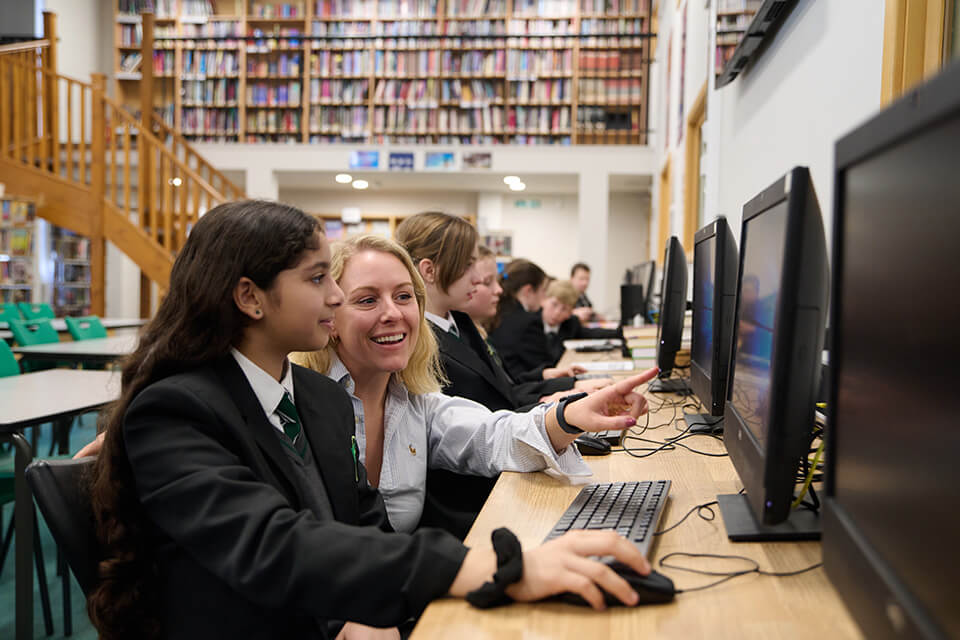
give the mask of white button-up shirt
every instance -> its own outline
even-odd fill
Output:
[[[283,378],[279,382],[235,348],[231,346],[231,353],[240,367],[264,411],[267,418],[273,426],[281,432],[285,431],[276,410],[285,391],[290,394],[291,401],[295,401],[291,367],[289,362],[285,362]]]
[[[543,418],[548,406],[540,405],[525,413],[506,411],[492,412],[482,405],[464,398],[448,396],[441,393],[413,394],[394,376],[390,378],[384,412],[384,443],[379,485],[391,524],[397,532],[412,532],[420,520],[424,504],[427,468],[439,468],[467,474],[491,477],[502,471],[544,471],[555,476],[590,476],[592,472],[573,444],[557,455],[546,432]],[[339,383],[350,396],[356,418],[355,427],[360,459],[364,460],[366,443],[362,402],[354,394],[355,384],[348,370],[338,359],[334,358],[328,376]]]

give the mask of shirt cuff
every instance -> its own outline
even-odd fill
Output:
[[[543,440],[544,448],[535,447],[542,453],[547,464],[545,472],[554,477],[565,476],[592,476],[592,470],[583,459],[576,445],[572,443],[565,448],[562,452],[558,454],[552,444],[546,429],[545,413],[555,404],[549,403],[535,408],[529,413],[533,414],[538,433]]]

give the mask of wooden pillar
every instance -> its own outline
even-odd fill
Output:
[[[104,200],[106,188],[106,141],[107,129],[104,98],[107,78],[101,73],[93,73],[92,78],[92,103],[91,107],[92,117],[91,142],[91,195],[93,202],[90,241],[91,287],[91,313],[101,316],[105,316],[105,277],[106,243],[104,232]]]
[[[150,12],[142,12],[141,72],[140,95],[141,127],[143,131],[152,131],[153,95],[153,66],[152,61],[154,38],[154,14]],[[143,143],[138,145],[138,162],[139,166],[137,199],[140,212],[141,228],[147,224],[149,211],[152,201],[151,194],[154,187],[153,181],[152,160]],[[151,301],[152,281],[141,270],[140,287],[140,316],[145,319],[151,316]]]
[[[45,112],[44,125],[45,136],[49,136],[50,164],[50,169],[59,176],[59,158],[60,150],[59,127],[59,109],[58,86],[56,74],[58,66],[57,17],[55,13],[48,11],[43,11],[44,25],[44,37],[49,43],[45,56],[45,69],[48,73],[43,76],[46,87],[43,107]]]

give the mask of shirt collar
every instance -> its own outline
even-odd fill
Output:
[[[349,395],[354,396],[355,386],[355,382],[351,374],[335,352],[331,353],[331,362],[326,376],[338,383]],[[407,397],[408,391],[400,380],[398,375],[394,373],[390,377],[388,387],[388,394],[393,395],[399,398]]]
[[[548,334],[553,333],[558,333],[559,326],[553,326],[549,325],[545,322],[543,323],[544,331],[544,332]]]
[[[271,416],[275,411],[285,391],[290,394],[291,400],[295,401],[292,374],[292,368],[288,360],[285,360],[284,367],[285,374],[279,382],[235,348],[231,347],[231,353],[243,372],[246,378],[263,409],[266,416]]]
[[[451,326],[456,326],[451,312],[448,312],[447,317],[442,317],[425,310],[424,312],[425,316],[428,320],[436,325],[445,332],[451,332]],[[459,330],[456,331],[459,335]]]

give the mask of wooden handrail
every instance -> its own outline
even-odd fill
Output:
[[[42,48],[47,48],[51,45],[49,40],[44,39],[11,44],[7,45],[0,45],[0,55],[25,52]]]

